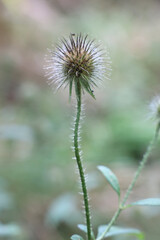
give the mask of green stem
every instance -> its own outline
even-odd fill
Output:
[[[78,138],[79,136],[79,129],[81,113],[81,87],[79,83],[77,83],[76,96],[77,94],[77,110],[75,123],[74,130],[74,147],[75,155],[78,167],[80,178],[82,188],[84,203],[85,209],[85,213],[87,229],[87,234],[88,240],[91,240],[91,230],[90,213],[88,197],[87,189],[86,184],[85,178],[84,171],[81,158],[80,155],[80,150]]]
[[[141,161],[132,181],[127,190],[121,205],[122,209],[123,208],[133,188],[137,180],[140,175],[141,172],[149,158],[149,157],[157,142],[158,138],[159,131],[160,127],[160,123],[158,122],[156,129],[155,135],[148,147],[146,152],[143,156],[142,161]]]
[[[131,183],[128,188],[124,197],[122,201],[119,205],[119,207],[112,218],[108,225],[107,225],[106,229],[99,238],[96,239],[98,240],[102,240],[109,231],[112,226],[115,222],[123,209],[124,209],[125,205],[126,202],[140,174],[145,165],[148,160],[151,153],[156,144],[158,139],[158,135],[160,130],[160,122],[158,122],[154,138],[153,139],[149,145],[146,152],[143,156],[143,157],[135,174]]]

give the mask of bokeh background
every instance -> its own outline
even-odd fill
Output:
[[[70,138],[74,112],[74,104],[69,103],[67,90],[60,90],[56,95],[47,84],[43,69],[44,57],[47,52],[47,48],[51,48],[62,36],[67,36],[71,33],[83,33],[100,40],[104,48],[109,47],[112,63],[112,74],[111,81],[106,81],[100,89],[95,90],[96,101],[85,95],[85,109],[86,115],[82,133],[82,145],[84,153],[84,161],[88,175],[88,184],[91,201],[93,226],[96,232],[98,224],[107,224],[117,206],[117,196],[106,182],[97,169],[96,165],[107,165],[118,175],[122,190],[126,189],[147,146],[154,133],[155,123],[149,119],[148,105],[151,99],[160,92],[160,0],[136,0],[132,1],[122,0],[7,0],[0,0],[0,7],[0,239],[41,240],[68,240],[73,233],[81,233],[77,227],[77,223],[83,223],[83,216],[81,212],[81,198],[78,192],[80,191],[75,163],[72,159],[71,142]],[[145,232],[146,239],[158,240],[160,235],[160,208],[136,208],[125,210],[116,223],[122,226],[135,227]],[[157,147],[152,155],[129,200],[130,201],[151,197],[160,197],[160,165],[159,161],[160,155],[159,147]],[[132,237],[124,236],[113,239],[135,239]]]

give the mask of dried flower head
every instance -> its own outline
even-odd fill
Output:
[[[110,69],[110,64],[109,57],[105,58],[102,50],[99,46],[95,44],[95,40],[89,40],[87,35],[83,36],[80,34],[74,35],[76,34],[70,34],[69,39],[62,39],[60,45],[57,45],[54,51],[50,50],[49,58],[47,56],[47,63],[45,67],[48,76],[49,84],[57,83],[57,88],[58,90],[61,86],[65,87],[69,85],[69,94],[71,97],[72,91],[72,86],[74,85],[76,90],[78,84],[82,90],[86,90],[93,98],[94,96],[92,88],[98,85],[98,82],[102,80],[105,76],[106,69]],[[108,66],[105,62],[105,59],[108,59]]]
[[[149,108],[150,106],[150,116],[154,119],[160,121],[160,96],[156,96],[151,102]]]

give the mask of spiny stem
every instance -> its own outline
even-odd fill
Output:
[[[86,184],[85,178],[84,171],[80,155],[80,149],[78,139],[79,136],[78,136],[81,113],[81,87],[79,83],[77,83],[76,93],[77,97],[77,110],[75,123],[74,130],[74,147],[75,155],[78,167],[80,178],[82,189],[84,202],[85,210],[85,214],[87,229],[87,234],[88,240],[91,240],[91,230],[90,213],[88,197],[87,189]]]
[[[115,222],[119,216],[121,212],[124,208],[126,202],[137,180],[140,175],[141,172],[149,158],[150,155],[157,142],[160,129],[160,122],[158,122],[156,129],[155,135],[148,147],[145,154],[144,154],[142,159],[136,172],[131,183],[128,188],[124,197],[122,201],[119,205],[119,207],[112,218],[108,225],[106,229],[99,238],[96,239],[98,240],[102,240],[109,231],[112,226]]]

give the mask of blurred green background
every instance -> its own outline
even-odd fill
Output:
[[[75,110],[74,105],[69,103],[67,90],[60,90],[56,95],[47,84],[44,75],[44,57],[47,52],[47,48],[51,48],[61,37],[80,32],[100,40],[104,48],[109,47],[113,69],[111,81],[105,81],[103,87],[95,90],[96,101],[85,95],[85,109],[86,115],[82,133],[82,144],[84,155],[84,163],[87,169],[88,177],[88,184],[91,200],[93,225],[96,232],[98,224],[107,224],[117,206],[117,196],[106,183],[96,167],[98,165],[106,165],[113,169],[119,178],[122,190],[126,189],[131,180],[137,165],[154,133],[155,124],[148,117],[148,105],[151,99],[160,92],[160,1],[154,0],[129,1],[125,0],[27,0],[0,0],[0,7],[0,239],[41,240],[67,240],[74,233],[81,233],[77,228],[77,223],[83,223],[83,216],[81,212],[81,198],[78,192],[80,191],[75,163],[72,159],[71,142],[69,137],[72,133],[71,129]],[[145,232],[146,239],[159,240],[160,230],[160,208],[136,208],[124,211],[117,222],[120,226],[136,227]],[[130,200],[152,197],[160,197],[160,165],[159,161],[160,151],[157,146],[133,193]],[[133,240],[133,237],[124,236],[113,239]]]

